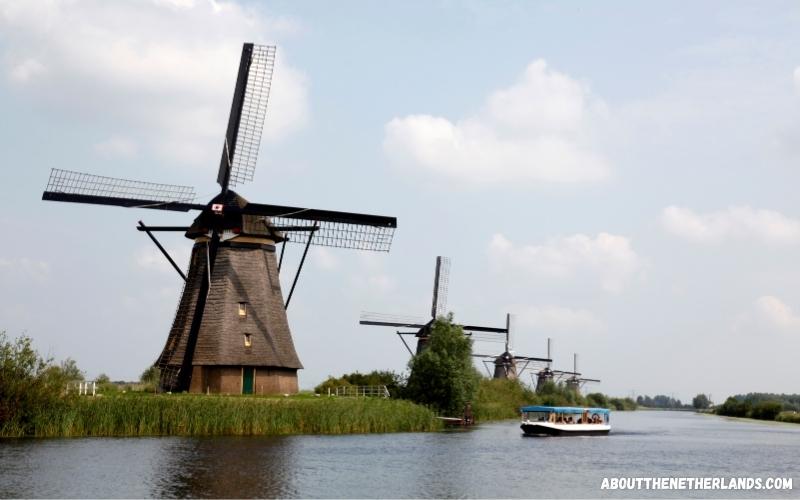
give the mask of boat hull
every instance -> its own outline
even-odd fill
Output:
[[[561,424],[539,423],[522,423],[521,428],[525,436],[578,436],[601,435],[607,435],[610,431],[610,426],[599,424]]]

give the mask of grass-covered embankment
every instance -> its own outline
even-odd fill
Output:
[[[473,403],[473,411],[476,421],[486,421],[519,418],[519,407],[530,405],[599,407],[614,409],[619,411],[636,409],[636,404],[631,398],[610,398],[600,393],[592,393],[584,396],[562,384],[550,383],[538,393],[526,387],[516,380],[490,379],[483,378],[479,383]]]
[[[228,396],[175,395],[122,395],[106,397],[72,397],[40,408],[24,422],[7,422],[0,430],[2,437],[163,436],[169,435],[182,436],[329,434],[402,432],[439,430],[442,426],[429,409],[407,401],[374,398],[271,398]]]

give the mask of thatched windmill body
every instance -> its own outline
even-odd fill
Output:
[[[396,218],[304,208],[251,203],[229,188],[253,179],[274,66],[275,47],[244,44],[217,179],[222,191],[206,204],[194,204],[194,191],[191,187],[148,183],[53,169],[42,199],[47,200],[178,211],[199,210],[199,214],[189,227],[169,226],[146,226],[140,221],[138,229],[146,232],[185,281],[177,312],[164,347],[155,365],[161,369],[160,390],[226,393],[292,393],[298,391],[297,372],[302,366],[294,347],[286,312],[310,245],[315,245],[388,252],[396,224]],[[179,231],[194,242],[188,272],[183,274],[152,233],[158,231]],[[304,251],[288,296],[284,301],[279,279],[286,241],[303,244]],[[280,257],[276,257],[276,247],[280,244]]]

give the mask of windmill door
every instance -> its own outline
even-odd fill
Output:
[[[253,394],[254,378],[254,367],[243,367],[242,392],[244,394]]]

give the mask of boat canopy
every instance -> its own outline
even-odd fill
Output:
[[[586,411],[592,413],[609,414],[610,410],[603,408],[594,408],[572,407],[535,406],[525,406],[520,408],[521,412],[542,412],[562,414],[582,414]]]

